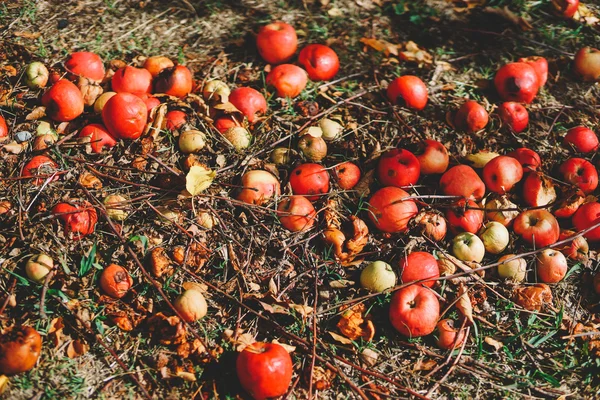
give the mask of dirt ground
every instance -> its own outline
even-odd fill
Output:
[[[600,397],[600,342],[597,336],[573,334],[598,331],[599,297],[592,292],[591,277],[600,267],[596,247],[585,262],[570,262],[566,279],[552,287],[553,302],[540,313],[527,312],[510,300],[516,287],[491,276],[483,282],[471,278],[465,281],[476,319],[463,350],[444,351],[437,348],[435,335],[407,340],[394,331],[387,317],[391,293],[371,297],[356,283],[365,262],[343,267],[322,239],[326,210],[348,225],[351,215],[367,220],[366,195],[336,189],[316,206],[320,216],[318,228],[293,235],[281,227],[272,207],[245,207],[231,200],[246,169],[270,168],[287,184],[290,169],[267,165],[275,142],[294,148],[295,133],[326,115],[344,124],[344,139],[332,144],[324,164],[330,167],[346,160],[356,161],[364,174],[373,170],[382,151],[396,146],[414,150],[424,137],[439,140],[449,148],[453,165],[464,162],[466,156],[483,149],[503,154],[524,145],[538,151],[549,174],[569,155],[561,144],[567,128],[583,124],[599,131],[599,86],[577,80],[570,67],[573,55],[581,46],[600,44],[600,25],[555,17],[549,0],[430,1],[348,0],[292,1],[242,0],[122,1],[116,0],[56,1],[17,0],[0,2],[0,108],[12,132],[35,130],[38,122],[24,119],[39,102],[40,94],[23,86],[21,70],[33,59],[52,67],[74,50],[96,51],[106,62],[117,59],[133,64],[150,55],[164,55],[190,67],[199,83],[218,78],[232,87],[249,85],[267,94],[270,112],[253,131],[254,143],[244,152],[236,152],[221,138],[196,104],[172,105],[187,110],[195,127],[207,133],[209,146],[197,157],[218,173],[209,191],[192,199],[181,196],[185,166],[173,134],[165,131],[147,154],[140,142],[121,143],[111,151],[94,156],[73,138],[51,151],[65,175],[42,189],[16,178],[33,152],[0,154],[0,200],[14,204],[11,211],[0,216],[0,329],[20,323],[35,327],[45,338],[40,363],[30,372],[12,377],[2,399],[138,399],[148,394],[156,399],[245,398],[235,374],[236,348],[251,340],[278,341],[293,348],[294,376],[288,398],[439,398],[481,399],[592,398]],[[253,41],[260,26],[274,20],[284,20],[297,28],[300,44],[326,43],[340,55],[341,70],[331,84],[310,83],[296,101],[318,102],[318,113],[308,114],[292,102],[274,98],[265,84],[265,63],[258,55]],[[549,80],[529,109],[530,127],[518,136],[504,129],[494,111],[500,101],[490,81],[501,64],[531,55],[545,56],[549,62]],[[94,202],[116,192],[130,199],[127,219],[115,231],[100,213],[95,233],[77,242],[67,238],[61,224],[49,215],[53,204],[70,199]],[[413,249],[440,253],[449,248],[449,239],[433,244],[414,229],[405,234],[382,235],[371,223],[369,239],[357,260],[385,260],[396,268],[400,258]],[[429,88],[429,104],[421,113],[390,105],[384,96],[386,84],[398,75],[419,75]],[[173,322],[165,296],[172,300],[191,282],[201,285],[208,302],[208,316],[186,329]],[[471,136],[457,131],[447,124],[445,116],[469,98],[481,102],[491,114],[487,128]],[[128,268],[134,280],[134,290],[121,301],[110,300],[99,291],[97,282],[100,269],[113,262]],[[337,326],[343,306],[361,304],[375,331],[373,340],[341,338]],[[42,287],[24,278],[23,263],[39,251],[51,255],[59,265],[40,310]],[[171,261],[175,273],[150,281],[145,274],[151,264],[151,252],[160,246],[171,259],[178,245],[185,249],[185,266]],[[436,289],[449,318],[462,320],[455,304],[459,284],[443,281]],[[199,209],[217,214],[218,225],[209,231],[200,227],[194,215]],[[439,176],[423,178],[415,189],[419,195],[437,194]],[[403,61],[398,54],[410,40],[421,48],[420,61]],[[103,187],[82,188],[80,176],[92,171]],[[429,198],[420,207],[444,211],[449,203]],[[535,257],[530,257],[528,283],[535,283]],[[168,211],[178,212],[177,225],[159,217]],[[511,240],[511,253],[526,252],[521,242]],[[588,2],[590,14],[600,16],[600,6]],[[7,294],[15,294],[14,303],[3,302]],[[486,257],[482,265],[496,262],[498,257]],[[590,160],[598,166],[598,156],[592,153]],[[135,164],[142,152],[144,165]]]

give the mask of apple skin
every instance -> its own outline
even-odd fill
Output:
[[[553,181],[548,178],[544,174],[537,172],[530,172],[524,180],[522,194],[524,202],[531,207],[541,207],[553,203],[557,197]]]
[[[439,301],[435,294],[429,289],[418,285],[411,285],[397,291],[392,298],[389,313],[390,321],[394,328],[403,335],[409,337],[419,337],[428,335],[434,331],[440,315],[440,308]]]
[[[484,244],[486,252],[493,254],[498,254],[504,251],[508,246],[510,239],[510,235],[508,229],[503,224],[493,221],[485,224],[485,225],[481,230],[478,235]]]
[[[513,228],[514,232],[526,242],[536,248],[542,248],[557,242],[560,234],[560,228],[557,220],[551,213],[543,209],[533,209],[522,212],[514,221]]]
[[[277,178],[269,172],[262,170],[254,170],[246,172],[243,176],[241,184],[243,188],[237,196],[237,200],[250,204],[261,205],[266,203],[275,196],[279,196],[280,192],[280,184]]]
[[[563,144],[568,148],[572,148],[581,153],[589,153],[594,152],[598,150],[600,144],[597,135],[590,129],[583,126],[579,126],[569,129],[564,139]]]
[[[539,82],[538,77],[534,68],[528,64],[523,62],[516,62],[507,64],[500,68],[496,74],[494,82],[499,95],[504,101],[512,101],[529,104],[533,101],[537,94],[539,87]]]
[[[329,47],[321,44],[309,44],[302,49],[299,54],[298,59],[299,64],[301,64],[307,72],[309,77],[313,81],[325,81],[333,79],[339,70],[339,59],[335,51]]]
[[[484,216],[483,210],[466,208],[468,207],[479,208],[477,204],[471,200],[462,199],[454,203],[452,207],[447,209],[446,216],[451,232],[455,234],[463,232],[477,233],[483,224]]]
[[[507,156],[517,159],[520,163],[525,171],[534,171],[541,167],[541,159],[538,153],[530,149],[526,148],[520,148],[508,153]]]
[[[143,94],[148,94],[152,92],[152,76],[150,72],[143,68],[138,68],[130,66],[125,66],[116,71],[111,80],[111,87],[113,92],[120,93],[130,93],[139,97]]]
[[[327,154],[327,145],[322,137],[315,137],[309,134],[306,134],[301,137],[298,142],[298,147],[308,161],[314,162],[318,162],[322,160]]]
[[[421,79],[415,76],[409,75],[398,77],[390,83],[387,89],[387,99],[393,104],[402,104],[409,108],[419,111],[425,108],[428,98],[428,94],[427,87]]]
[[[298,42],[296,31],[292,26],[284,22],[278,21],[262,26],[256,38],[256,43],[259,54],[267,63],[274,64],[280,64],[290,60],[296,51]]]
[[[427,139],[420,143],[420,152],[416,156],[420,165],[420,173],[424,175],[435,174],[442,174],[447,170],[449,163],[449,155],[447,149],[441,142],[435,140]]]
[[[485,255],[485,247],[481,239],[474,234],[467,232],[463,232],[454,237],[452,241],[452,252],[454,256],[463,261],[480,262],[482,261]]]
[[[486,186],[489,190],[499,194],[504,194],[510,191],[523,177],[523,169],[519,161],[514,158],[507,156],[498,156],[487,163],[483,169],[483,180]]]
[[[430,211],[428,212],[424,212],[418,215],[415,219],[415,221],[420,228],[422,234],[427,237],[436,242],[442,241],[445,237],[447,232],[447,224],[445,218],[441,215],[435,212]]]
[[[380,158],[377,169],[378,177],[383,186],[393,186],[400,187],[411,186],[417,183],[420,175],[420,165],[419,161],[415,155],[406,149],[393,149],[384,153]]]
[[[568,268],[567,261],[563,253],[553,249],[546,249],[537,256],[536,264],[537,268],[537,274],[540,281],[544,283],[556,283],[561,281],[565,277]]]
[[[449,350],[460,347],[466,338],[466,334],[465,330],[456,328],[453,319],[443,319],[437,324],[438,334],[438,338],[437,345],[442,349]]]
[[[497,271],[500,278],[511,280],[515,282],[523,282],[525,279],[527,271],[527,262],[522,258],[518,258],[511,260],[509,260],[517,256],[514,254],[509,254],[500,258],[498,261],[500,263],[497,267]]]
[[[327,170],[321,165],[313,163],[306,163],[298,166],[290,173],[289,182],[292,188],[293,193],[297,195],[302,195],[312,202],[320,199],[322,194],[325,194],[329,192],[329,183],[330,179]]]
[[[410,197],[408,193],[401,189],[396,187],[391,186],[380,189],[372,195],[369,201],[369,207],[368,211],[369,217],[379,230],[390,233],[403,232],[407,230],[409,220],[418,214],[418,208],[413,200],[401,200],[401,199]]]
[[[577,261],[583,261],[587,260],[588,256],[589,249],[589,245],[584,236],[579,236],[570,242],[560,247],[556,247],[568,258]],[[576,234],[577,232],[570,230],[562,230],[559,237],[559,241],[564,240]]]
[[[500,105],[498,110],[498,114],[503,124],[509,127],[515,133],[519,133],[525,130],[529,122],[529,117],[527,109],[519,103],[515,102],[505,102]]]
[[[351,190],[360,180],[361,176],[361,172],[359,167],[355,164],[351,162],[344,162],[335,166],[334,170],[337,183],[340,188],[344,190]]]
[[[469,100],[462,105],[457,112],[454,118],[454,125],[457,129],[471,133],[477,132],[485,128],[489,120],[489,114],[482,105],[475,101]]]
[[[588,194],[592,193],[598,187],[598,173],[593,164],[586,160],[581,158],[570,158],[563,163],[559,168],[559,172],[562,176],[564,181],[577,186],[583,193]]]
[[[569,218],[573,216],[579,208],[585,202],[586,198],[585,194],[579,189],[575,189],[570,191],[566,191],[563,195],[563,201],[554,209],[553,214],[558,218]]]
[[[41,99],[42,105],[46,107],[46,114],[53,120],[59,122],[67,122],[76,118],[82,114],[85,106],[82,94],[78,87],[70,81],[65,79],[61,79],[48,89],[46,90]]]
[[[277,208],[279,219],[283,227],[290,231],[295,232],[305,231],[311,229],[315,222],[316,216],[316,212],[311,202],[303,196],[294,195],[284,199],[280,202]]]
[[[600,295],[600,272],[597,272],[594,277],[593,280],[593,284],[594,290],[596,293],[596,294]]]
[[[539,86],[540,88],[544,86],[547,81],[548,73],[548,63],[545,57],[538,56],[529,56],[531,57],[521,58],[517,62],[523,62],[529,64],[535,71],[538,78]]]
[[[447,195],[454,195],[476,200],[480,200],[485,193],[485,185],[472,167],[465,165],[458,165],[451,168],[443,174],[440,180],[440,187],[443,193]]]
[[[230,92],[229,99],[230,103],[234,105],[248,120],[251,124],[258,120],[258,115],[266,113],[267,109],[267,105],[266,100],[262,94],[253,88],[245,87],[239,87]]]
[[[238,356],[236,362],[236,372],[242,387],[256,400],[263,400],[284,395],[287,391],[291,382],[293,371],[293,363],[291,358],[287,351],[281,345],[274,343],[255,342],[246,347]]]
[[[573,224],[578,232],[600,223],[600,203],[596,202],[591,202],[580,206],[576,213],[574,215],[572,219]],[[600,242],[600,227],[598,227],[588,232],[584,236],[588,241],[597,243]]]
[[[360,279],[361,287],[370,291],[380,293],[395,286],[396,282],[396,275],[390,265],[382,261],[373,261],[361,272]]]
[[[573,18],[578,9],[580,0],[551,0],[557,14],[563,17],[568,18]]]
[[[266,83],[274,87],[277,93],[277,97],[284,98],[294,98],[302,92],[306,86],[308,81],[308,75],[303,69],[295,65],[289,64],[281,64],[272,69],[266,77]]]
[[[422,282],[418,285],[424,285],[428,287],[433,287],[436,282],[436,278],[440,277],[438,262],[429,252],[416,251],[401,259],[399,264],[400,272],[400,279],[402,283],[408,283],[425,279],[432,279]]]
[[[577,52],[574,59],[574,70],[577,75],[581,77],[583,81],[593,82],[600,80],[600,50],[590,47],[584,47]]]

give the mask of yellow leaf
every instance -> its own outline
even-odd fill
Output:
[[[200,166],[192,166],[190,170],[186,176],[186,188],[189,193],[193,196],[197,195],[204,191],[211,185],[213,181],[216,176],[216,171],[211,170],[207,168]]]
[[[361,38],[360,42],[378,51],[383,51],[386,56],[388,56],[391,54],[398,56],[398,46],[384,40],[380,40],[373,38]]]
[[[335,340],[343,344],[352,344],[352,340],[349,339],[343,336],[331,331],[326,332]]]

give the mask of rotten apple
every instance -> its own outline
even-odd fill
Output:
[[[320,199],[321,195],[325,194],[329,192],[329,182],[330,178],[326,169],[321,165],[313,163],[305,163],[294,168],[290,174],[289,182],[292,188],[293,194],[306,196],[307,200],[314,201]]]
[[[406,149],[400,149],[396,148],[385,152],[381,157],[378,164],[377,171],[379,181],[385,186],[394,186],[398,187],[411,186],[417,183],[420,175],[420,165],[419,161],[415,155]]]
[[[361,172],[359,167],[355,164],[351,162],[347,161],[335,166],[334,171],[335,177],[338,185],[341,189],[346,190],[351,190],[360,180],[361,176]]]
[[[247,118],[250,123],[256,122],[259,114],[264,114],[267,110],[267,105],[266,100],[262,94],[253,88],[245,87],[241,87],[233,90],[229,97],[229,101]]]
[[[600,80],[600,50],[590,47],[584,47],[577,52],[574,59],[574,72],[585,81],[591,81],[591,82]]]
[[[485,193],[485,185],[472,167],[465,165],[458,165],[451,168],[443,174],[440,180],[440,188],[445,195],[461,196],[467,198],[478,200],[482,198]]]
[[[112,91],[119,93],[130,93],[139,96],[143,94],[147,94],[152,92],[152,76],[149,71],[143,68],[138,68],[130,66],[126,66],[117,70],[113,76],[111,82]]]
[[[447,170],[449,163],[449,155],[447,149],[441,142],[435,140],[427,139],[420,143],[419,151],[415,155],[419,162],[420,168],[420,173],[424,175],[435,174],[442,174]]]
[[[513,101],[523,103],[531,103],[536,96],[540,86],[538,77],[534,68],[529,64],[522,62],[516,62],[507,64],[500,68],[496,74],[494,81],[497,92],[504,101]]]

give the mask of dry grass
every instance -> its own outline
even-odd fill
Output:
[[[154,157],[143,171],[130,170],[133,155],[140,152],[139,143],[122,144],[109,153],[98,156],[86,155],[81,146],[58,148],[52,154],[68,174],[41,190],[23,181],[0,180],[0,200],[19,201],[30,211],[1,216],[0,287],[5,292],[16,278],[17,307],[8,307],[0,317],[2,329],[17,323],[30,324],[46,335],[54,318],[63,317],[67,340],[55,348],[47,337],[39,366],[29,373],[14,378],[3,399],[140,398],[143,394],[130,377],[134,377],[157,398],[236,398],[241,392],[234,372],[235,346],[223,336],[226,330],[240,328],[262,340],[276,339],[294,346],[295,385],[290,398],[308,397],[314,318],[289,309],[289,304],[316,306],[317,354],[339,368],[331,387],[318,393],[323,398],[358,398],[357,391],[340,376],[341,372],[371,397],[388,390],[392,398],[408,397],[399,385],[423,394],[439,383],[431,398],[592,398],[598,395],[599,358],[580,340],[560,339],[570,333],[571,322],[593,322],[598,308],[598,298],[591,294],[589,278],[598,267],[596,251],[588,264],[571,264],[569,278],[553,287],[553,307],[538,315],[521,311],[509,300],[513,287],[492,278],[485,284],[470,283],[473,293],[486,293],[487,300],[476,308],[478,319],[458,364],[444,363],[450,355],[436,348],[434,337],[406,340],[392,330],[387,315],[390,294],[369,298],[365,302],[377,331],[373,342],[337,343],[325,332],[336,331],[340,304],[365,295],[356,285],[341,289],[330,286],[333,281],[358,279],[359,267],[345,268],[336,263],[319,235],[324,226],[304,234],[289,234],[279,225],[272,208],[241,207],[229,198],[244,170],[265,166],[271,143],[295,132],[308,121],[290,104],[269,97],[270,115],[254,132],[256,139],[246,154],[235,153],[196,111],[191,117],[195,125],[209,133],[210,150],[200,155],[202,161],[221,171],[208,195],[195,198],[194,209],[218,210],[220,225],[212,231],[193,228],[191,237],[172,224],[161,222],[152,207],[168,204],[183,214],[182,227],[195,226],[190,203],[168,190],[182,184],[169,170],[184,169],[172,135],[166,132],[155,144]],[[526,145],[538,151],[548,166],[568,155],[560,145],[565,129],[576,124],[598,125],[598,87],[578,82],[570,73],[568,55],[584,44],[598,43],[600,36],[596,30],[550,16],[547,2],[514,1],[513,12],[531,16],[534,30],[525,33],[504,20],[478,10],[458,14],[446,1],[384,2],[383,9],[369,1],[333,1],[325,7],[314,1],[74,1],[67,2],[21,0],[0,5],[0,67],[13,66],[19,71],[27,60],[43,60],[48,66],[62,61],[68,52],[84,49],[98,53],[106,60],[163,54],[190,66],[198,80],[215,78],[264,90],[264,64],[253,49],[253,31],[271,19],[282,19],[295,25],[302,43],[329,43],[342,58],[341,81],[321,93],[315,83],[301,97],[315,102],[348,125],[345,138],[331,147],[326,165],[357,159],[365,172],[374,167],[378,152],[394,145],[414,149],[423,135],[446,143],[455,163],[478,148],[502,152]],[[100,266],[115,262],[130,269],[136,283],[135,293],[127,300],[145,320],[141,309],[171,313],[156,287],[149,283],[128,248],[148,267],[147,252],[159,243],[169,251],[178,245],[204,244],[212,250],[204,268],[180,267],[172,277],[159,279],[160,287],[172,301],[187,281],[209,282],[218,288],[208,289],[209,316],[191,328],[205,343],[209,353],[181,359],[173,346],[159,344],[144,321],[131,332],[120,331],[106,314],[110,304],[99,296],[96,268],[78,277],[81,259],[96,242]],[[470,97],[482,101],[491,112],[498,99],[488,81],[501,63],[534,53],[550,60],[551,80],[530,109],[531,126],[526,133],[515,137],[501,128],[496,117],[482,134],[469,136],[454,131],[445,123],[445,113]],[[148,249],[140,239],[123,244],[102,217],[95,234],[79,242],[66,240],[61,226],[48,218],[50,208],[62,198],[97,200],[114,191],[134,199],[121,233],[126,239],[146,237]],[[430,105],[419,114],[398,109],[401,123],[383,97],[380,87],[398,74],[416,74],[431,86]],[[396,44],[411,39],[454,68],[441,71],[434,66],[395,62],[359,43],[362,37],[378,37]],[[437,250],[417,233],[384,236],[374,229],[363,255],[366,260],[383,259],[393,265],[410,249]],[[43,251],[62,263],[45,304],[49,319],[39,317],[40,287],[17,278],[28,255]],[[16,77],[6,76],[0,82],[3,89],[23,92],[26,109],[2,107],[15,131],[34,128],[23,119],[38,96],[25,90]],[[366,218],[365,199],[334,189],[329,198],[340,202],[343,219],[353,214]],[[397,386],[334,359],[334,355],[364,366],[358,356],[366,347],[380,352],[378,363],[365,369],[394,379]],[[102,173],[103,189],[86,191],[77,184],[78,175],[91,168]],[[16,177],[26,157],[6,155],[0,169],[1,177]],[[177,366],[191,369],[198,380],[194,382],[160,376],[163,365],[173,372]],[[91,351],[72,360],[65,355],[70,338],[88,342]],[[437,177],[424,179],[419,194],[436,193]],[[456,295],[456,285],[444,284],[438,290],[450,303]],[[126,374],[94,335],[118,354],[129,370]],[[77,304],[70,311],[58,302],[63,295]],[[492,337],[504,345],[497,351],[484,340]],[[268,312],[275,303],[288,310],[284,314]],[[440,201],[427,201],[433,209],[448,206]],[[514,252],[524,251],[519,241],[510,244]],[[490,5],[501,7],[511,2],[493,0]],[[287,170],[280,169],[281,182],[287,182]],[[448,315],[456,320],[460,314],[452,307]],[[90,321],[92,335],[80,321]],[[352,102],[343,100],[364,92]],[[321,215],[326,204],[319,202]]]

